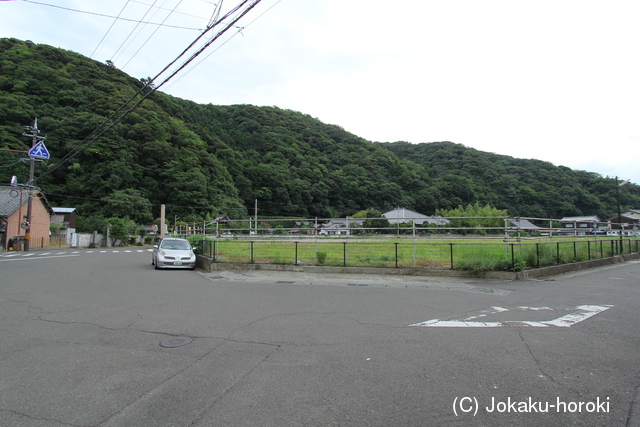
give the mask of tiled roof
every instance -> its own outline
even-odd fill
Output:
[[[25,205],[28,201],[28,192],[18,187],[0,187],[0,216],[11,216],[15,211],[19,209],[20,205]]]
[[[29,191],[27,187],[0,186],[0,217],[6,217],[10,216],[20,208],[21,204],[23,206],[27,204],[29,199],[28,194]],[[51,214],[53,212],[46,198],[41,194],[39,189],[35,187],[30,187],[39,193],[37,199],[41,201],[49,212]],[[26,216],[26,206],[24,212]]]
[[[58,207],[52,207],[53,212],[56,213],[71,213],[75,211],[76,209],[77,208]]]

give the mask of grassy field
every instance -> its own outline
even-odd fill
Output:
[[[206,238],[203,244],[201,235],[188,237],[202,253],[220,262],[352,266],[442,268],[452,268],[466,270],[519,270],[541,266],[566,263],[611,256],[621,253],[638,252],[638,238],[625,238],[621,250],[620,240],[613,238],[577,237],[531,239],[519,241],[505,241],[501,238],[411,239],[382,239],[360,238],[336,239],[302,239],[298,241],[287,239],[259,239],[254,240]]]

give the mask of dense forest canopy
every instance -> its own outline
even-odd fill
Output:
[[[145,81],[132,78],[110,64],[97,62],[78,54],[44,45],[7,38],[0,40],[0,149],[28,151],[32,140],[21,134],[37,115],[39,129],[48,136],[45,142],[52,159],[37,163],[35,184],[41,188],[54,206],[76,207],[82,217],[127,217],[141,224],[157,219],[161,203],[167,206],[167,216],[190,220],[206,219],[225,212],[234,219],[251,216],[256,199],[262,216],[340,217],[368,209],[383,211],[402,206],[428,215],[470,204],[489,205],[515,216],[550,218],[578,215],[597,215],[604,219],[614,216],[617,210],[616,179],[534,160],[487,153],[450,142],[411,144],[406,142],[374,143],[352,134],[338,126],[326,124],[302,113],[275,107],[201,105],[156,91],[108,132],[96,138],[90,135],[100,124],[144,86]],[[28,163],[20,161],[26,154],[0,150],[0,183],[7,183],[14,174],[22,184],[28,180]],[[640,187],[634,184],[619,187],[622,209],[640,208]],[[59,160],[79,146],[86,146],[79,154],[61,164]]]

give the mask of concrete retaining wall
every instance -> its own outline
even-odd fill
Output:
[[[438,269],[396,268],[354,267],[330,266],[318,266],[275,264],[223,263],[214,263],[210,258],[197,254],[197,267],[207,271],[239,270],[248,271],[262,270],[273,271],[287,271],[326,274],[336,273],[345,274],[379,274],[396,275],[482,278],[502,280],[526,280],[547,277],[576,271],[619,263],[631,260],[640,259],[640,254],[630,254],[632,255],[617,256],[567,264],[531,269],[519,272],[487,271],[489,272],[473,273],[465,271]]]

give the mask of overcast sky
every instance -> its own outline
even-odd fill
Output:
[[[237,24],[245,29],[233,28],[160,90],[199,103],[265,105],[300,111],[372,141],[406,141],[414,143],[450,141],[488,152],[549,161],[556,164],[640,183],[640,57],[638,53],[640,5],[639,0],[541,0],[531,1],[509,0],[264,0]],[[71,50],[100,61],[111,60],[119,68],[136,78],[153,77],[197,37],[215,12],[214,1],[194,0],[33,0],[0,0],[0,37],[12,37]],[[162,27],[114,19],[115,15],[125,19],[166,24]],[[238,4],[240,0],[222,2],[222,14]]]

